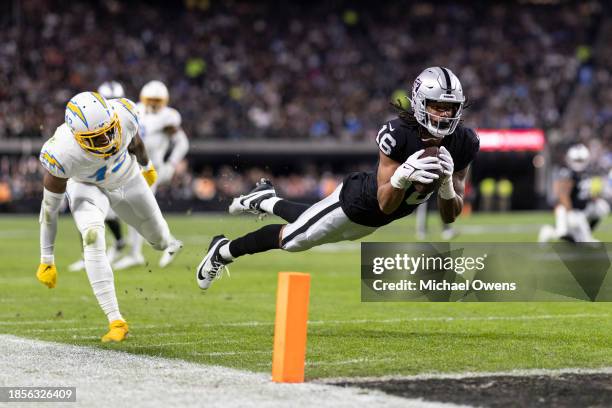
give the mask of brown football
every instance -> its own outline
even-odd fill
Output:
[[[416,191],[420,194],[428,194],[436,190],[439,186],[439,181],[443,174],[441,170],[432,170],[430,171],[437,174],[440,178],[436,180],[430,184],[425,184],[414,182],[413,185]],[[438,157],[439,152],[439,148],[436,146],[430,146],[426,147],[420,158],[429,157]]]

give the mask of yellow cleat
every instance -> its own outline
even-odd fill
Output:
[[[120,320],[115,320],[109,324],[109,332],[102,337],[101,340],[103,343],[112,342],[120,342],[126,339],[129,331],[127,322]]]
[[[41,263],[38,268],[36,275],[37,279],[43,284],[49,288],[55,288],[57,281],[57,272],[56,268],[54,264],[47,264]]]

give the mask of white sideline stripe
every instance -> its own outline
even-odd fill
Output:
[[[455,407],[459,405],[395,397],[378,391],[333,386],[319,383],[289,384],[276,384],[271,382],[269,374],[251,372],[218,366],[201,365],[180,360],[130,354],[118,351],[69,345],[26,339],[8,335],[0,335],[0,367],[10,367],[10,370],[0,370],[0,386],[76,386],[77,403],[69,406],[100,407],[118,406],[147,407],[178,406],[183,407],[277,407],[285,404],[294,407],[344,407],[367,406],[403,407]]]
[[[272,354],[272,350],[254,350],[250,351],[240,351],[218,352],[196,352],[192,353],[192,355],[199,356],[206,356],[210,357],[221,356],[242,355],[247,354]]]
[[[576,368],[546,369],[519,369],[507,371],[487,372],[471,372],[449,373],[427,373],[409,376],[396,375],[392,375],[377,377],[349,377],[327,378],[314,381],[320,383],[330,383],[343,382],[356,383],[372,381],[386,381],[395,380],[412,381],[425,380],[464,379],[488,377],[508,376],[515,377],[544,376],[554,377],[566,374],[578,374],[582,375],[593,374],[612,374],[612,367],[588,368],[574,367]]]
[[[41,320],[17,321],[0,321],[0,326],[7,326],[30,325],[39,324],[62,323],[74,323],[80,320],[74,319],[59,319],[55,320],[49,319],[43,319]],[[11,318],[15,318],[13,315]]]
[[[593,314],[584,313],[580,314],[546,315],[491,316],[455,317],[442,316],[382,319],[332,320],[320,320],[308,321],[308,324],[313,325],[362,324],[380,323],[385,324],[408,322],[433,321],[448,322],[477,321],[520,321],[541,320],[564,319],[591,318],[605,318],[611,316],[608,314]],[[274,326],[274,321],[245,321],[243,322],[215,323],[197,324],[193,327],[243,327]],[[100,330],[101,326],[93,326],[91,327],[32,329],[21,330],[22,333],[72,332]],[[147,325],[135,326],[135,328],[142,329],[175,328],[193,325],[193,323],[172,325],[168,324],[160,325]],[[54,321],[36,321],[37,324],[50,323],[57,323]],[[19,322],[3,322],[7,325],[19,325]]]
[[[472,321],[523,320],[535,320],[588,318],[595,318],[608,317],[610,314],[567,314],[563,315],[527,315],[511,316],[449,317],[444,316],[430,317],[397,318],[391,319],[368,319],[346,320],[321,320],[307,321],[311,325],[342,324],[359,324],[382,323],[416,322],[423,321],[441,321],[445,322],[464,321]],[[249,327],[254,326],[272,326],[275,322],[257,321],[246,321],[244,322],[222,323],[213,324],[213,323],[201,325],[204,327],[238,327],[245,326]]]

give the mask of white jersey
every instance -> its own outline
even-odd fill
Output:
[[[167,106],[155,113],[147,113],[144,105],[140,102],[137,106],[139,114],[140,124],[141,130],[140,135],[144,142],[150,159],[156,168],[160,168],[164,162],[164,158],[170,146],[170,136],[163,130],[169,127],[178,128],[181,126],[181,116],[179,112],[173,108]]]
[[[65,123],[58,127],[53,136],[43,145],[39,158],[42,164],[48,172],[57,177],[68,178],[81,183],[92,184],[107,190],[113,190],[125,184],[136,175],[139,175],[140,171],[136,158],[127,151],[128,147],[133,138],[138,134],[139,125],[137,113],[134,103],[125,98],[121,98],[108,101],[118,116],[121,128],[121,144],[117,152],[108,158],[98,157],[84,150],[77,142],[70,129]]]

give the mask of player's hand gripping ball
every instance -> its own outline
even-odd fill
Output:
[[[434,173],[440,177],[436,179],[433,182],[426,184],[416,181],[412,182],[415,189],[419,194],[428,194],[434,191],[439,187],[440,183],[444,176],[444,167],[442,170],[434,169],[429,170],[429,172]],[[437,146],[429,146],[424,149],[424,151],[419,158],[432,157],[439,158],[441,151]],[[444,166],[441,162],[440,161],[441,166]]]

